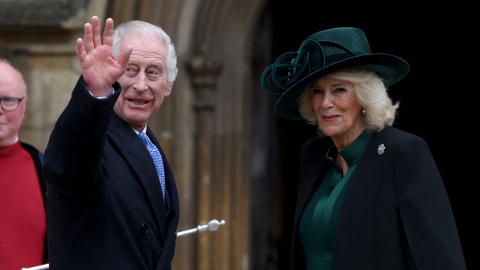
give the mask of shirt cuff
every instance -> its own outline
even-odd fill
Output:
[[[107,97],[115,92],[114,88],[112,87],[110,87],[110,90],[107,96],[103,97],[97,97],[97,99],[103,99],[107,98]],[[93,95],[88,89],[87,87],[88,92],[93,96]]]

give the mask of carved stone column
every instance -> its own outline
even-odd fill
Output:
[[[212,178],[212,161],[214,126],[215,90],[217,82],[217,78],[221,71],[222,65],[220,62],[209,59],[201,58],[195,58],[187,63],[187,67],[190,73],[192,80],[192,85],[195,93],[193,106],[195,110],[196,125],[195,134],[195,156],[194,160],[195,164],[195,169],[194,173],[196,177],[195,183],[196,187],[195,193],[196,197],[196,212],[198,224],[206,224],[212,219],[217,218],[212,216],[212,196],[218,196],[221,194],[212,194],[212,183],[214,182]],[[202,233],[197,235],[196,252],[196,259],[197,269],[204,270],[212,270],[211,263],[211,239],[209,233]]]

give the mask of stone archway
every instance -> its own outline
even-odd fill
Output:
[[[157,115],[149,124],[164,148],[174,171],[180,193],[181,213],[179,230],[189,229],[212,219],[225,220],[227,224],[215,233],[205,233],[177,240],[177,248],[174,264],[174,269],[251,269],[251,149],[252,87],[251,57],[254,33],[260,16],[267,1],[222,0],[188,1],[140,1],[110,0],[106,16],[111,17],[118,23],[131,19],[145,20],[161,26],[172,38],[177,47],[179,66],[179,74],[171,96],[167,99]]]

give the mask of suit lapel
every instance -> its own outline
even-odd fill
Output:
[[[168,197],[169,195],[170,205],[170,210],[174,212],[175,214],[178,213],[178,207],[177,207],[179,204],[178,200],[178,196],[176,186],[174,179],[173,173],[170,166],[169,165],[168,160],[163,150],[150,128],[147,128],[147,134],[150,138],[152,142],[156,145],[160,152],[164,165],[165,177],[165,181]]]
[[[367,146],[360,161],[359,162],[355,171],[352,175],[347,191],[348,192],[344,202],[352,198],[357,201],[352,202],[358,207],[359,206],[358,202],[365,200],[359,199],[368,194],[374,194],[378,187],[378,178],[379,172],[385,169],[381,160],[386,156],[378,154],[377,148],[382,142],[382,132],[374,134],[371,140]],[[361,208],[365,209],[364,204]]]
[[[371,140],[365,149],[363,155],[350,179],[338,218],[335,242],[335,257],[339,259],[337,266],[343,268],[356,264],[367,264],[371,263],[370,255],[372,254],[375,243],[376,230],[386,230],[376,226],[376,216],[379,207],[385,207],[385,205],[379,205],[378,202],[379,193],[386,192],[379,189],[381,182],[390,172],[392,168],[385,163],[386,154],[379,154],[377,150],[379,144],[385,143],[389,152],[388,143],[383,138],[382,131],[374,134]]]
[[[156,145],[159,150],[163,160],[164,165],[165,175],[166,193],[169,199],[170,206],[169,213],[167,217],[166,226],[162,226],[161,231],[162,235],[166,235],[164,241],[164,246],[169,248],[162,248],[160,256],[158,260],[156,270],[162,270],[162,266],[167,262],[170,262],[173,258],[175,250],[176,234],[176,229],[178,225],[179,215],[179,200],[177,190],[172,171],[170,167],[167,159],[158,141],[149,128],[147,128],[147,134],[150,138],[152,142]]]
[[[304,151],[302,154],[302,167],[298,192],[295,220],[295,224],[298,224],[299,220],[315,189],[325,171],[324,167],[325,157],[328,149],[333,143],[326,143],[324,138],[317,137],[311,142],[304,146]],[[322,167],[322,170],[317,169]]]
[[[111,136],[111,143],[124,157],[127,162],[131,167],[135,175],[137,180],[142,187],[151,205],[158,229],[163,243],[166,227],[166,223],[165,206],[163,200],[162,192],[155,166],[148,151],[142,141],[129,125],[118,117],[115,113],[114,113],[108,130],[117,136]]]

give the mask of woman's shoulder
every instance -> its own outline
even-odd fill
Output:
[[[382,131],[378,132],[377,137],[384,139],[390,140],[393,142],[399,142],[399,143],[411,141],[425,142],[424,139],[414,134],[397,128],[390,126],[386,126]]]
[[[421,152],[426,149],[429,150],[428,144],[424,139],[419,136],[414,134],[391,126],[386,126],[383,130],[379,132],[374,136],[375,139],[374,144],[383,144],[387,147],[403,152]]]

